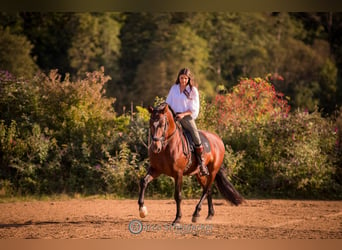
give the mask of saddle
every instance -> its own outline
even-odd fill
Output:
[[[183,149],[183,153],[187,156],[193,154],[195,154],[195,145],[192,138],[191,133],[184,128],[181,124],[181,123],[175,120],[176,124],[176,125],[182,132],[184,136],[185,140],[185,143],[182,136],[182,138],[181,138]],[[204,152],[208,154],[211,150],[209,142],[205,135],[204,135],[202,131],[198,130],[201,141],[202,144],[204,148]],[[176,114],[170,106],[169,107],[174,118],[176,117]]]
[[[186,141],[186,145],[188,149],[187,151],[193,153],[195,152],[195,145],[192,138],[191,133],[187,130],[183,128],[182,127],[183,134]],[[199,132],[200,137],[202,144],[204,148],[205,153],[209,153],[211,150],[209,142],[207,138],[203,133],[203,132],[199,130],[198,132]],[[183,151],[184,153],[184,148]]]
[[[185,168],[184,172],[188,171],[193,162],[193,158],[197,158],[195,156],[195,143],[194,143],[190,132],[182,127],[180,123],[178,125],[181,129],[184,136],[181,137],[182,146],[184,155],[188,158],[188,162]],[[202,131],[198,131],[200,136],[201,142],[204,148],[204,153],[209,153],[211,150],[209,142],[206,136],[204,135]]]

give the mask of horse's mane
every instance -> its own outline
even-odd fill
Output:
[[[162,103],[155,107],[155,108],[157,111],[161,111],[161,110],[165,109],[166,106],[168,106],[168,107],[171,112],[173,116],[173,119],[176,115],[174,111],[168,104],[169,103],[164,102]]]

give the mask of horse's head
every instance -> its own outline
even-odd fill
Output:
[[[153,109],[150,105],[148,109],[150,113],[150,129],[152,141],[151,148],[154,153],[160,153],[164,146],[166,146],[169,140],[174,134],[176,132],[176,128],[171,109],[169,107],[167,103],[163,103]]]

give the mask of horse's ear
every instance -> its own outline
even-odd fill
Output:
[[[154,109],[153,108],[152,106],[148,106],[148,109],[149,113],[152,113]]]
[[[167,111],[168,113],[169,108],[168,104],[165,104],[165,106],[163,110],[164,115]]]

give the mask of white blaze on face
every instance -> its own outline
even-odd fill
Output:
[[[155,121],[157,122],[153,122],[153,126],[154,126],[156,132],[158,125],[159,127],[159,121]]]

